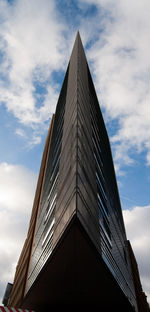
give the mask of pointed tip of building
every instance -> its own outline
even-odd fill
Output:
[[[80,31],[78,29],[76,36],[75,42],[79,42],[77,43],[82,46],[83,49],[83,45],[82,40],[80,35]]]
[[[76,38],[80,38],[81,41],[81,38],[79,30],[78,29],[76,36]]]
[[[77,56],[79,52],[79,48],[80,46],[80,50],[84,50],[82,42],[80,35],[79,29],[76,34],[76,35],[72,51],[70,59],[71,62],[73,58],[74,60],[77,59]]]

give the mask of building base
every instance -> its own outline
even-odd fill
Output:
[[[124,294],[93,244],[89,239],[77,218],[74,218],[65,231],[58,245],[53,251],[47,263],[42,270],[34,283],[26,295],[22,303],[21,307],[25,309],[31,309],[37,312],[42,312],[51,311],[50,308],[64,308],[70,310],[74,309],[91,307],[102,311],[120,311],[132,312],[135,311],[128,299]]]

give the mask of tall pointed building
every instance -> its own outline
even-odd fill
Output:
[[[109,140],[91,76],[80,37],[78,32],[75,42],[56,108],[56,112],[51,124],[46,143],[41,166],[28,234],[17,268],[13,287],[9,301],[9,305],[27,308],[37,311],[49,311],[51,307],[66,306],[84,307],[88,306],[97,307],[103,311],[137,311],[135,293],[124,225],[118,191]]]

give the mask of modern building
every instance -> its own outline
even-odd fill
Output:
[[[91,76],[80,37],[78,32],[64,80],[58,101],[55,114],[52,119],[45,146],[29,228],[27,238],[17,266],[14,282],[9,302],[10,306],[19,307],[36,311],[46,311],[59,306],[68,308],[73,307],[97,307],[103,311],[137,311],[135,288],[133,281],[132,271],[120,201],[109,140]]]
[[[127,243],[130,259],[132,271],[134,284],[135,288],[136,297],[138,309],[138,312],[150,312],[150,308],[148,303],[147,301],[147,297],[145,293],[143,291],[140,279],[139,271],[137,262],[131,245],[129,240]]]

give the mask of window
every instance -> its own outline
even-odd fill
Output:
[[[103,215],[103,224],[108,236],[109,236],[110,240],[111,238],[111,233],[109,225],[108,220],[106,220],[106,219]]]
[[[99,208],[103,211],[106,216],[108,217],[108,210],[106,205],[102,199],[99,193],[97,193],[98,203]]]
[[[96,166],[100,174],[104,181],[104,176],[102,170],[101,166],[100,168],[100,162],[102,164],[100,160],[99,162],[96,154],[94,151],[94,156],[96,164]]]
[[[104,196],[105,201],[107,201],[107,198],[105,188],[99,177],[98,173],[96,171],[96,177],[98,190],[102,193],[103,198]]]
[[[54,230],[54,224],[55,220],[53,219],[51,222],[51,223],[48,230],[45,235],[43,239],[42,246],[43,248],[45,246],[50,239],[52,239]]]
[[[55,194],[50,204],[47,209],[47,211],[44,222],[45,224],[53,211],[56,205],[56,194]]]
[[[51,188],[48,196],[48,200],[50,200],[51,195],[56,187],[57,185],[59,172],[58,172],[55,178],[53,184],[52,182],[52,187]]]
[[[112,247],[111,237],[111,233],[109,223],[106,217],[99,211],[99,222],[101,231],[101,235],[104,241],[107,242],[109,247]]]

